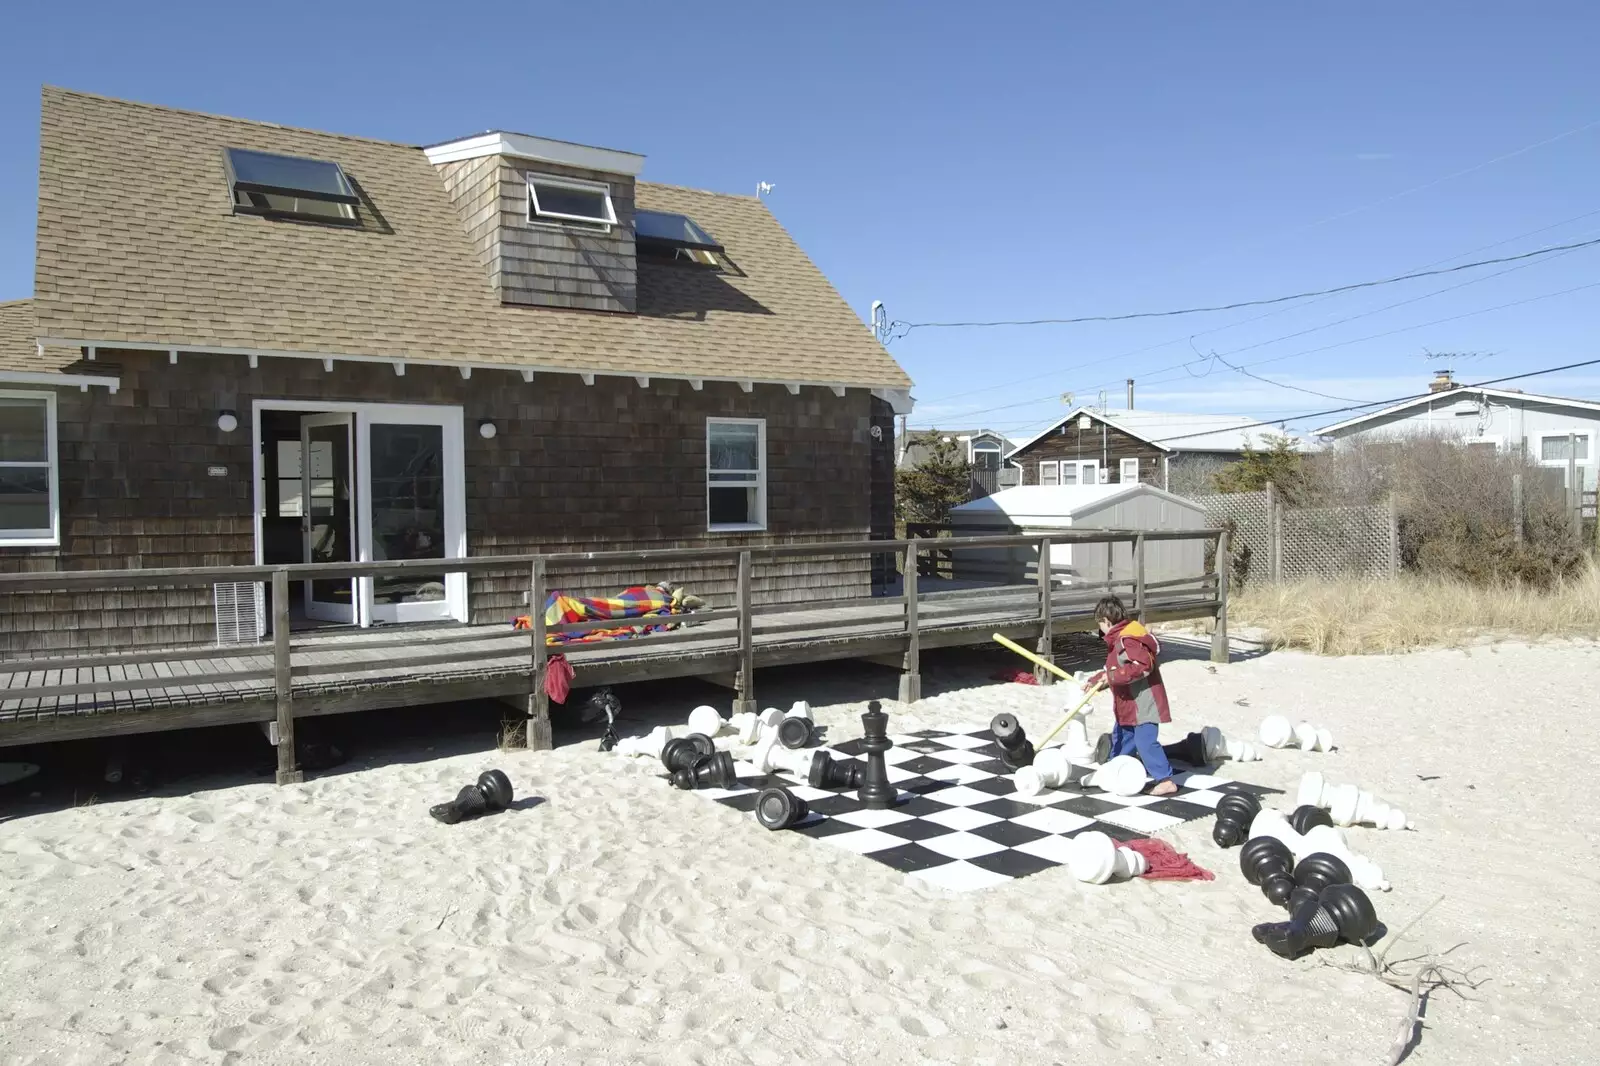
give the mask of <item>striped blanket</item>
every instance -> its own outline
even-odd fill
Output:
[[[558,591],[551,592],[545,601],[544,620],[547,628],[562,624],[613,619],[619,620],[687,614],[702,604],[700,600],[665,582],[657,585],[630,587],[611,597],[581,597]],[[627,639],[672,628],[672,622],[616,626],[577,632],[547,632],[547,645],[589,642],[612,639]],[[531,616],[520,616],[514,619],[514,629],[532,629]]]

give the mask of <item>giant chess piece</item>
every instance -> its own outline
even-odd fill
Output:
[[[1213,726],[1206,726],[1202,730],[1188,734],[1184,740],[1162,746],[1170,761],[1177,761],[1196,768],[1211,765],[1224,759],[1236,761],[1259,761],[1260,755],[1252,745],[1229,737]]]
[[[1292,959],[1311,949],[1331,947],[1342,940],[1353,943],[1365,942],[1377,928],[1378,922],[1371,900],[1359,887],[1347,884],[1335,884],[1322,889],[1317,898],[1304,900],[1294,909],[1288,922],[1260,924],[1251,929],[1253,936],[1279,956]]]
[[[445,824],[453,824],[485,814],[506,810],[513,800],[512,783],[504,772],[497,769],[482,773],[475,784],[463,787],[453,801],[430,808],[430,816]]]
[[[1250,825],[1261,809],[1259,798],[1253,794],[1240,792],[1228,792],[1218,801],[1212,833],[1213,841],[1219,846],[1226,849],[1243,844],[1247,839]]]
[[[1296,854],[1326,853],[1342,860],[1348,869],[1354,884],[1366,891],[1390,891],[1392,886],[1384,877],[1382,869],[1376,862],[1351,850],[1341,830],[1332,826],[1313,826],[1303,836],[1305,852]]]
[[[755,811],[758,822],[768,830],[779,830],[789,828],[808,818],[809,808],[805,801],[795,796],[789,789],[781,787],[770,787],[760,792],[757,798]]]
[[[822,789],[860,789],[866,768],[860,760],[836,760],[826,750],[818,750],[812,755],[807,777],[810,787]]]
[[[1414,828],[1403,811],[1352,784],[1334,785],[1326,781],[1321,773],[1313,771],[1303,775],[1299,786],[1297,800],[1300,805],[1309,805],[1328,810],[1333,824],[1343,827],[1355,824],[1368,824],[1382,829],[1395,830]]]
[[[727,723],[716,709],[709,706],[703,705],[695,708],[688,716],[687,727],[689,734],[700,734],[712,738],[718,736]]]
[[[888,716],[882,710],[880,701],[869,701],[868,710],[861,717],[863,728],[863,747],[865,751],[865,765],[857,798],[867,809],[886,809],[892,807],[896,799],[896,792],[888,777],[885,753],[894,746],[887,736]]]
[[[728,721],[728,728],[735,733],[739,744],[746,747],[754,745],[759,739],[763,726],[762,717],[756,713],[747,711],[734,714]]]
[[[1125,755],[1113,757],[1086,779],[1085,784],[1111,794],[1123,797],[1131,797],[1143,792],[1147,778],[1144,766],[1136,756]]]
[[[672,773],[671,780],[675,787],[686,790],[711,788],[730,789],[737,787],[737,776],[733,758],[728,752],[720,751],[708,756],[700,756],[691,767],[681,767]]]
[[[644,756],[652,758],[659,758],[667,742],[672,739],[671,730],[665,726],[657,726],[645,735],[626,737],[617,742],[612,750],[619,755],[630,756]]]
[[[1319,728],[1303,721],[1292,725],[1286,717],[1272,714],[1262,721],[1259,732],[1261,743],[1272,748],[1282,748],[1294,744],[1304,750],[1326,752],[1334,749],[1334,744],[1331,732],[1324,728]]]
[[[1060,747],[1064,750],[1069,760],[1081,763],[1094,762],[1095,745],[1088,740],[1087,727],[1084,716],[1080,715],[1067,722]]]
[[[1331,816],[1327,812],[1313,805],[1300,805],[1289,815],[1289,822],[1292,829],[1303,836],[1313,827],[1320,825],[1332,826]]]
[[[711,755],[716,751],[715,744],[708,735],[697,733],[692,733],[684,737],[668,740],[661,749],[661,761],[669,773],[691,768],[699,758]]]
[[[1104,884],[1112,880],[1127,880],[1145,873],[1148,869],[1148,861],[1142,854],[1119,846],[1105,833],[1090,830],[1067,839],[1069,872],[1079,881],[1094,884]]]
[[[1249,883],[1260,887],[1267,899],[1277,905],[1282,906],[1288,902],[1296,886],[1292,876],[1293,854],[1283,842],[1273,837],[1259,836],[1247,840],[1240,853],[1241,871]]]
[[[1001,760],[1008,768],[1013,770],[1030,765],[1035,758],[1035,750],[1032,743],[1026,736],[1022,725],[1014,715],[1002,712],[991,720],[990,731],[1001,750]]]
[[[1051,746],[1038,751],[1030,765],[1019,768],[1014,775],[1014,786],[1017,794],[1023,796],[1038,796],[1048,789],[1061,788],[1079,783],[1092,775],[1093,771],[1087,767],[1075,765],[1071,762],[1063,746]]]
[[[778,723],[778,741],[787,749],[797,749],[807,747],[814,741],[815,729],[809,706],[803,701],[797,701]]]

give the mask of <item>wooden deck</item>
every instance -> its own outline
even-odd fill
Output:
[[[975,588],[954,588],[915,578],[916,542],[861,542],[860,551],[903,550],[913,575],[899,595],[799,607],[751,605],[748,601],[749,553],[738,553],[742,589],[733,604],[713,603],[673,631],[634,639],[544,646],[542,618],[533,633],[497,626],[440,625],[324,630],[291,635],[282,616],[280,635],[269,643],[226,647],[145,648],[120,653],[0,660],[0,746],[244,722],[275,722],[291,738],[295,717],[483,698],[526,700],[531,744],[548,744],[548,720],[540,683],[548,654],[563,653],[575,668],[577,687],[687,676],[723,678],[744,706],[756,700],[754,671],[765,667],[845,659],[871,659],[902,669],[902,700],[918,697],[920,650],[987,643],[995,632],[1047,649],[1054,634],[1093,628],[1093,605],[1106,588],[1060,589],[1050,580]],[[1111,583],[1148,621],[1209,616],[1226,623],[1215,572],[1146,586],[1141,574]],[[86,580],[86,575],[22,575],[0,578],[0,584],[52,586],[53,582]],[[167,580],[152,573],[125,571],[103,575],[106,585],[128,582],[136,574],[148,585]],[[259,580],[263,575],[196,573],[194,581]],[[291,743],[288,760],[280,744],[280,778],[295,779]],[[269,571],[275,591],[286,591],[290,567]],[[527,565],[524,560],[472,560],[474,567]],[[536,593],[548,561],[536,557],[531,569]],[[579,631],[615,622],[558,627]]]

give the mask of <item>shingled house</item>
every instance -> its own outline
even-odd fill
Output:
[[[644,183],[640,155],[501,131],[425,148],[206,115],[49,88],[43,92],[35,297],[0,307],[0,571],[334,562],[605,549],[868,539],[892,533],[893,418],[909,409],[909,379],[758,198]],[[33,650],[211,639],[217,616],[211,596],[168,591],[74,598],[61,617],[0,610],[0,649]],[[320,581],[297,594],[296,615],[359,625],[422,620],[499,621],[526,609],[518,588],[442,571],[428,579]],[[867,595],[870,563],[860,557],[786,575],[754,590],[765,601]],[[631,582],[689,575],[616,575]]]

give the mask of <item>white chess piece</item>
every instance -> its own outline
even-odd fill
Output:
[[[1388,891],[1393,887],[1384,879],[1382,869],[1373,861],[1352,851],[1342,832],[1331,826],[1312,826],[1303,838],[1304,852],[1296,851],[1295,855],[1297,862],[1306,855],[1319,852],[1333,855],[1342,860],[1350,871],[1353,883],[1367,891]]]
[[[1088,778],[1085,783],[1117,796],[1130,797],[1141,793],[1146,783],[1145,767],[1137,757],[1129,755],[1115,756]]]
[[[802,700],[794,702],[785,717],[800,717],[809,720],[814,720],[808,702]]]
[[[653,758],[659,758],[666,742],[672,738],[672,730],[665,726],[657,726],[645,735],[622,738],[613,749],[615,753],[628,756],[647,756]]]
[[[1261,743],[1270,748],[1281,748],[1287,746],[1293,737],[1293,728],[1286,717],[1279,715],[1271,715],[1264,719],[1260,726],[1258,735]]]
[[[815,753],[815,749],[786,749],[779,741],[777,727],[764,728],[751,753],[749,759],[759,774],[766,774],[781,771],[799,775],[808,774]]]
[[[1080,762],[1092,762],[1095,744],[1089,740],[1086,723],[1081,715],[1069,721],[1064,730],[1064,738],[1060,746],[1069,760]]]
[[[688,717],[687,725],[689,733],[699,733],[711,738],[716,738],[726,724],[717,709],[703,705],[694,709]]]
[[[1013,776],[1016,793],[1025,796],[1038,796],[1048,789],[1058,788],[1069,782],[1071,769],[1069,757],[1063,747],[1056,746],[1046,748],[1036,753],[1031,765],[1020,767]]]
[[[1302,721],[1294,726],[1294,734],[1298,745],[1302,750],[1324,752],[1332,750],[1334,746],[1331,732],[1325,728],[1317,727],[1308,722]]]
[[[1294,830],[1283,812],[1271,809],[1262,809],[1251,822],[1247,839],[1268,836],[1276,838],[1287,846],[1291,853],[1298,857],[1302,854],[1310,854],[1305,849],[1305,838]]]
[[[1143,855],[1129,849],[1118,847],[1108,835],[1098,831],[1088,831],[1068,839],[1069,852],[1067,865],[1072,875],[1079,881],[1095,884],[1104,884],[1113,879],[1124,880],[1141,875],[1148,870],[1148,862]]]
[[[1214,726],[1204,726],[1201,731],[1207,760],[1213,762],[1223,758],[1239,762],[1260,761],[1261,757],[1253,745],[1227,736]]]
[[[741,712],[732,716],[728,721],[728,727],[736,733],[738,742],[742,746],[749,746],[754,744],[759,737],[762,727],[762,719],[754,712]]]
[[[1334,749],[1333,737],[1329,729],[1317,727],[1304,721],[1292,725],[1286,717],[1279,715],[1270,715],[1262,721],[1258,734],[1262,745],[1273,748],[1283,748],[1293,744],[1304,750],[1326,752]]]
[[[1326,781],[1321,773],[1313,771],[1303,775],[1297,793],[1297,804],[1325,808],[1336,825],[1369,824],[1381,829],[1396,830],[1415,828],[1404,812],[1354,784],[1334,785]]]

